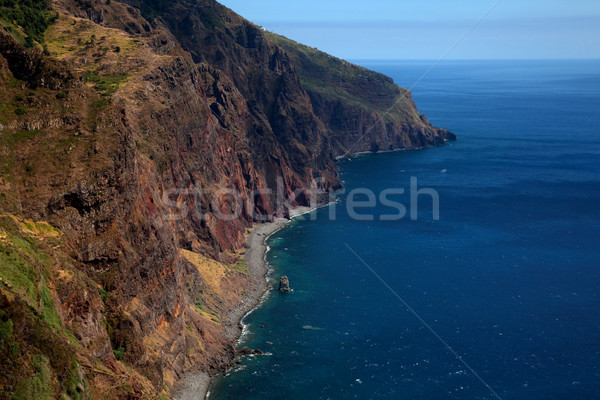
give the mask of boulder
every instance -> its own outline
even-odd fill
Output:
[[[236,350],[236,353],[239,355],[261,355],[265,354],[260,350],[258,349],[252,349],[246,346],[240,349]]]
[[[279,291],[282,292],[288,292],[292,291],[289,284],[289,280],[287,276],[282,276],[280,279],[279,287]]]

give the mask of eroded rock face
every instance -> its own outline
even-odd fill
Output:
[[[280,279],[279,285],[279,289],[277,289],[281,292],[289,292],[293,290],[290,287],[289,280],[287,276],[282,276]]]
[[[36,49],[29,50],[15,41],[4,29],[0,29],[0,54],[6,61],[8,67],[15,78],[25,81],[29,87],[34,89],[39,87],[48,88],[56,90],[63,89],[75,86],[82,83],[75,79],[72,73],[59,61],[44,56],[40,50]]]

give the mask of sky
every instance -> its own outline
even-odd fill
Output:
[[[446,59],[515,59],[600,58],[600,0],[422,0],[416,1],[394,0],[258,0],[218,0],[223,4],[249,20],[269,30],[345,59],[438,59],[447,53]],[[470,30],[479,21],[478,26]]]

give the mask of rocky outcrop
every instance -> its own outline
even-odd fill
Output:
[[[22,45],[18,43],[4,30],[0,28],[0,55],[6,60],[8,68],[15,78],[27,82],[28,86],[33,89],[40,87],[48,88],[56,90],[68,88],[79,83],[74,78],[73,74],[59,62],[48,57],[44,57],[43,53],[38,49],[34,49],[28,50]]]
[[[259,349],[252,349],[246,346],[239,349],[236,351],[237,355],[262,355],[265,353]]]
[[[287,276],[282,276],[280,279],[279,286],[278,290],[281,292],[289,292],[293,290],[290,287],[289,280]]]

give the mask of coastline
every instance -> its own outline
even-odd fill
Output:
[[[298,207],[289,211],[291,218],[277,218],[272,222],[254,224],[246,239],[247,250],[245,256],[248,263],[248,269],[251,283],[246,290],[246,294],[240,302],[228,311],[224,323],[224,333],[226,338],[233,343],[237,343],[242,336],[244,326],[242,322],[245,317],[261,304],[264,294],[270,289],[267,279],[268,271],[266,257],[268,248],[267,243],[269,237],[282,229],[297,217],[315,210],[319,207]],[[174,399],[179,400],[194,400],[207,399],[209,395],[209,389],[213,379],[207,372],[189,372],[184,375],[175,392]]]

